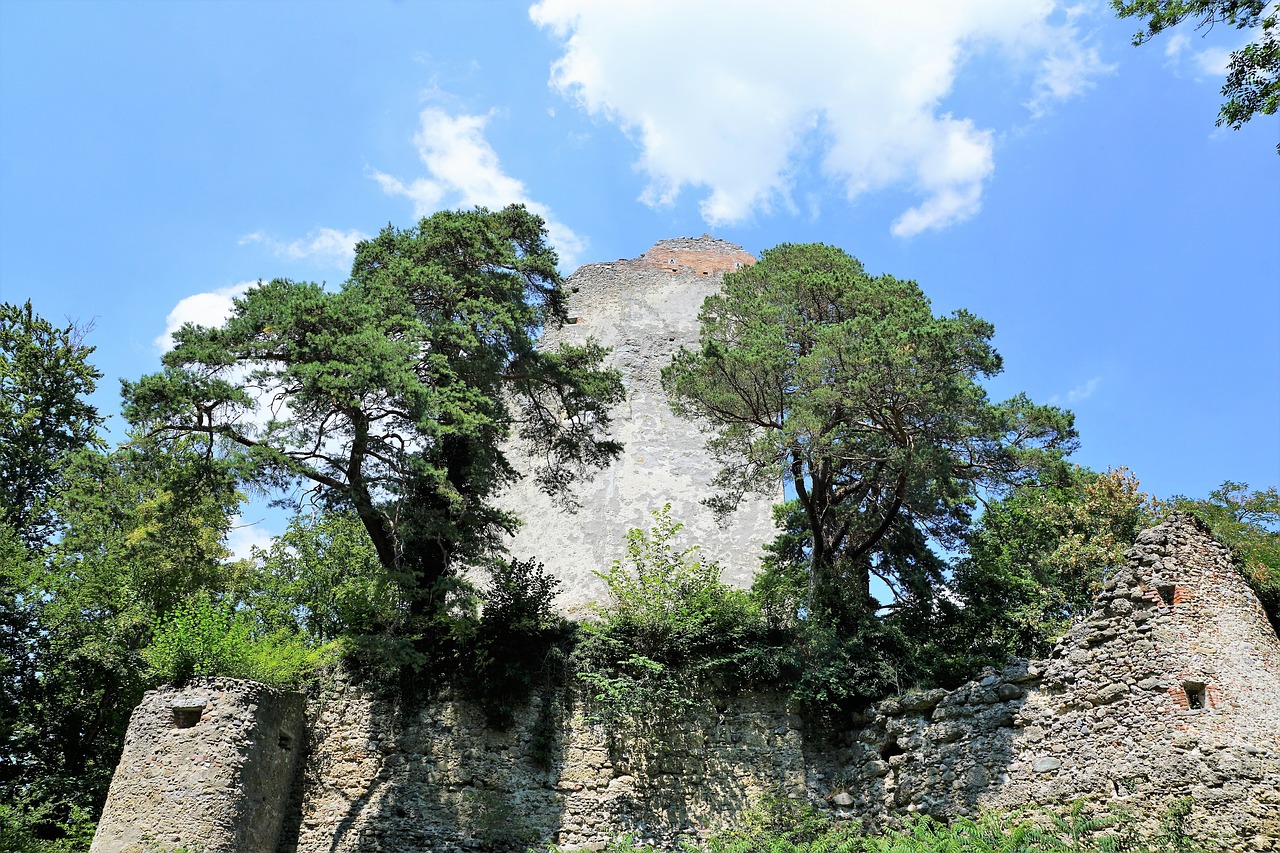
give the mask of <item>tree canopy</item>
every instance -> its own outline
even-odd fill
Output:
[[[1108,571],[1126,564],[1125,553],[1142,529],[1156,522],[1155,500],[1140,490],[1137,478],[1124,468],[1100,474],[1085,468],[1072,467],[1021,486],[987,507],[969,538],[967,553],[953,565],[952,588],[960,604],[938,648],[938,656],[949,658],[946,667],[960,678],[986,664],[998,665],[1010,656],[1045,657],[1073,621],[1090,613]]]
[[[518,437],[542,461],[537,480],[548,492],[562,494],[582,469],[607,463],[621,448],[606,438],[610,407],[623,397],[618,373],[600,366],[605,351],[595,344],[543,352],[534,347],[539,330],[566,321],[565,297],[541,219],[517,205],[498,211],[441,212],[406,230],[389,227],[357,247],[351,276],[336,293],[316,284],[278,279],[255,286],[236,300],[233,314],[219,329],[188,325],[175,334],[176,346],[164,357],[164,371],[124,385],[125,415],[165,441],[181,435],[204,435],[210,449],[234,450],[255,474],[275,484],[304,480],[325,505],[356,512],[383,567],[411,590],[418,609],[438,598],[436,587],[458,563],[487,554],[517,520],[491,502],[494,495],[517,476],[505,453],[508,437]]]
[[[722,292],[707,299],[701,312],[701,348],[681,351],[662,375],[675,412],[709,421],[716,433],[708,445],[722,464],[713,505],[726,512],[748,489],[775,487],[780,478],[793,485],[808,526],[809,608],[822,613],[849,607],[864,614],[879,607],[870,597],[870,576],[876,575],[903,597],[920,565],[921,544],[927,536],[945,544],[959,543],[979,491],[1013,486],[1074,447],[1076,436],[1069,412],[1034,404],[1021,395],[999,404],[991,404],[979,380],[999,373],[1003,363],[991,344],[992,325],[963,310],[938,318],[915,282],[868,274],[856,259],[829,245],[783,245],[765,252],[758,264],[726,275]]]
[[[96,432],[103,419],[86,399],[102,375],[87,361],[94,348],[83,345],[84,331],[72,324],[60,328],[35,314],[30,300],[22,306],[0,303],[0,472],[0,522],[7,523],[28,546],[45,541],[57,523],[49,503],[70,453],[96,441]]]
[[[1133,36],[1134,45],[1142,45],[1167,29],[1177,26],[1189,19],[1195,20],[1197,29],[1221,24],[1239,29],[1262,29],[1257,38],[1231,54],[1222,91],[1224,98],[1216,123],[1238,129],[1256,115],[1274,115],[1280,106],[1280,8],[1266,0],[1112,0],[1112,6],[1120,18],[1137,17],[1147,26]]]

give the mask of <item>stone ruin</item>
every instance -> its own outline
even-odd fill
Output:
[[[336,678],[308,698],[219,678],[149,693],[134,713],[91,853],[139,853],[182,849],[211,853],[520,850],[548,843],[597,851],[622,832],[673,848],[679,838],[704,837],[771,794],[803,799],[840,817],[879,824],[907,814],[971,815],[984,808],[1063,807],[1075,800],[1130,808],[1150,829],[1173,803],[1190,797],[1192,830],[1207,848],[1280,852],[1280,642],[1227,550],[1191,517],[1176,515],[1140,535],[1124,566],[1112,570],[1090,616],[1073,627],[1047,660],[1014,662],[951,691],[936,690],[889,698],[851,719],[833,741],[809,742],[782,695],[712,696],[680,722],[667,744],[621,740],[587,722],[585,696],[554,690],[535,697],[508,732],[490,731],[476,707],[443,697],[413,711]],[[661,242],[637,260],[587,266],[570,278],[577,321],[560,333],[571,341],[590,333],[610,347],[631,391],[617,430],[627,456],[586,488],[578,517],[564,517],[529,493],[513,495],[529,523],[512,546],[518,556],[537,556],[564,579],[576,603],[596,595],[588,573],[620,555],[622,531],[647,522],[647,511],[670,499],[695,540],[744,585],[771,530],[766,499],[724,530],[696,506],[711,471],[696,427],[670,416],[656,374],[677,346],[695,341],[697,307],[725,271],[752,259],[735,246],[705,238]]]
[[[489,731],[478,708],[443,698],[411,712],[337,679],[308,700],[306,728],[301,725],[301,698],[244,682],[213,680],[149,693],[135,712],[92,853],[136,853],[185,847],[205,853],[516,850],[547,843],[596,851],[622,832],[668,847],[726,825],[765,796],[783,794],[875,825],[904,814],[972,815],[985,808],[1062,807],[1078,799],[1129,808],[1149,829],[1181,797],[1191,801],[1190,829],[1207,850],[1280,851],[1280,642],[1226,549],[1192,518],[1176,516],[1140,536],[1125,565],[1108,579],[1093,614],[1070,630],[1047,661],[1018,661],[951,691],[935,690],[889,698],[853,719],[835,743],[810,744],[782,696],[713,697],[679,723],[667,744],[619,741],[586,720],[582,699],[551,693],[535,699],[508,732]],[[552,720],[551,755],[537,745],[539,725]]]
[[[185,848],[189,851],[275,851],[288,804],[285,794],[297,776],[308,741],[303,696],[277,691],[257,683],[228,679],[206,679],[179,689],[150,690],[131,715],[123,750],[91,849],[95,853],[149,853]]]

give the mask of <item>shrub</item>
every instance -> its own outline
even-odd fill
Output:
[[[150,645],[143,652],[143,656],[158,677],[179,685],[197,676],[220,676],[250,679],[278,686],[296,686],[337,656],[337,644],[314,644],[298,634],[282,630],[266,633],[261,630],[250,613],[217,601],[208,592],[201,592],[175,608],[157,630]]]
[[[503,730],[513,724],[515,712],[528,702],[536,688],[543,687],[543,713],[549,712],[553,689],[564,680],[563,665],[564,653],[561,648],[570,633],[568,625],[553,608],[560,582],[535,561],[496,561],[491,570],[490,582],[483,595],[483,609],[474,634],[467,645],[467,664],[454,676],[464,694],[479,704],[489,725]]]
[[[673,542],[683,526],[671,517],[669,504],[655,512],[652,530],[631,529],[627,535],[626,560],[615,561],[610,570],[596,574],[609,586],[610,602],[594,608],[597,618],[582,625],[583,638],[576,652],[579,678],[593,690],[597,721],[634,729],[660,727],[691,705],[700,685],[718,681],[759,681],[770,674],[768,632],[759,607],[748,594],[722,583],[719,564],[700,560],[697,546],[678,550]]]

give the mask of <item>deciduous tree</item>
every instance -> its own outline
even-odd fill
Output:
[[[68,454],[95,442],[102,419],[87,398],[102,375],[87,361],[94,348],[84,345],[85,329],[72,324],[59,328],[35,314],[30,300],[23,305],[0,303],[0,472],[0,517],[29,548],[44,543],[56,525],[49,498],[56,491]]]

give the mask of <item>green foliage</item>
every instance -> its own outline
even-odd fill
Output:
[[[492,565],[490,582],[483,596],[483,610],[474,636],[467,647],[468,663],[455,674],[455,680],[463,689],[464,694],[479,704],[491,726],[504,729],[512,724],[515,712],[526,704],[537,688],[543,687],[542,711],[549,714],[553,689],[564,681],[564,646],[572,629],[555,611],[554,603],[560,581],[545,572],[543,565],[534,561],[499,560]]]
[[[205,591],[173,610],[157,628],[152,642],[143,652],[143,657],[161,680],[180,685],[197,676],[220,676],[249,679],[277,686],[296,686],[314,676],[321,667],[335,659],[337,650],[336,644],[316,645],[298,634],[281,630],[265,634],[252,614],[226,602],[217,602]]]
[[[700,561],[696,546],[678,550],[674,541],[683,526],[670,516],[669,504],[655,512],[652,530],[631,529],[627,535],[627,558],[615,562],[607,572],[596,573],[609,586],[610,603],[596,607],[596,620],[582,624],[582,640],[576,652],[579,678],[593,689],[596,717],[606,724],[630,729],[659,728],[693,703],[699,685],[722,684],[725,677],[749,681],[767,675],[770,646],[764,621],[751,597],[722,583],[718,563]]]
[[[1073,620],[1089,613],[1107,570],[1124,565],[1124,554],[1141,530],[1155,521],[1153,499],[1141,491],[1137,478],[1123,468],[1103,474],[1076,467],[1019,487],[1003,499],[989,504],[969,540],[968,552],[955,566],[952,587],[962,606],[948,613],[947,623],[930,654],[936,658],[939,677],[945,682],[966,678],[983,665],[1000,665],[1011,656],[1044,657]]]
[[[52,501],[59,488],[68,456],[76,450],[99,443],[96,432],[103,420],[85,397],[92,393],[102,375],[87,361],[94,349],[82,343],[87,330],[71,325],[59,329],[35,314],[30,301],[21,306],[0,302],[0,472],[0,523],[6,524],[29,548],[45,543],[58,525]]]
[[[1280,635],[1280,492],[1274,487],[1263,490],[1249,491],[1249,484],[1227,481],[1202,501],[1179,496],[1172,499],[1173,508],[1194,514],[1206,523],[1220,541],[1232,549],[1238,565],[1260,600],[1274,628]]]
[[[1280,9],[1266,0],[1110,0],[1119,18],[1136,17],[1146,23],[1145,28],[1134,35],[1133,43],[1140,46],[1165,30],[1179,25],[1188,19],[1195,20],[1197,29],[1221,24],[1239,29],[1261,29],[1257,38],[1231,54],[1222,93],[1225,99],[1216,122],[1218,126],[1227,125],[1237,130],[1256,115],[1274,115],[1280,106]]]
[[[274,540],[268,549],[257,553],[255,571],[245,579],[249,587],[247,595],[258,618],[272,629],[292,628],[322,643],[352,636],[376,635],[401,621],[405,608],[401,591],[383,569],[356,513],[337,510],[292,518],[285,532]]]
[[[791,696],[814,736],[839,730],[850,708],[865,707],[875,699],[901,692],[927,680],[927,670],[920,658],[921,641],[909,637],[891,620],[865,617],[860,623],[847,624],[840,629],[819,620],[807,621],[798,632],[793,650],[798,658]]]
[[[459,567],[482,564],[516,520],[492,501],[516,476],[503,450],[512,434],[544,461],[538,482],[552,493],[563,493],[579,470],[608,463],[621,448],[607,439],[609,408],[623,397],[618,372],[600,367],[604,351],[593,343],[542,353],[534,345],[538,330],[565,322],[565,297],[541,219],[517,205],[499,211],[441,212],[404,231],[390,227],[358,246],[351,276],[336,293],[314,284],[279,279],[257,285],[235,301],[233,314],[220,329],[184,326],[161,372],[124,385],[125,416],[165,442],[197,435],[218,451],[238,457],[260,484],[306,481],[325,505],[357,514],[384,571],[400,588],[417,623],[400,627],[399,636],[420,635],[427,648],[442,636],[434,622],[447,613]]]
[[[50,801],[32,802],[25,797],[13,802],[0,802],[0,853],[80,853],[89,849],[95,830],[95,824],[90,814],[77,805]]]
[[[986,812],[975,818],[957,817],[943,822],[929,816],[910,816],[898,826],[875,833],[866,832],[856,821],[834,822],[829,814],[804,803],[776,795],[763,798],[757,805],[743,814],[736,826],[713,835],[705,845],[684,843],[685,853],[1121,853],[1191,853],[1204,848],[1184,833],[1181,824],[1190,812],[1190,799],[1176,802],[1166,813],[1160,830],[1149,836],[1141,835],[1132,816],[1098,810],[1082,800],[1072,804],[1063,812]],[[606,848],[613,853],[649,853],[653,849],[636,845],[633,838],[624,836]]]
[[[966,528],[978,489],[1000,489],[1021,481],[1075,446],[1071,415],[1017,396],[1001,404],[990,404],[980,381],[1001,371],[1002,361],[990,344],[992,325],[964,311],[937,318],[916,283],[866,273],[860,262],[832,246],[785,244],[765,252],[758,264],[726,275],[722,292],[707,299],[701,311],[701,348],[681,351],[661,376],[676,413],[708,420],[717,432],[709,447],[722,463],[713,506],[728,512],[748,489],[774,490],[781,479],[793,486],[806,517],[809,576],[808,610],[818,619],[839,621],[847,612],[856,618],[879,609],[870,594],[870,576],[879,576],[899,598],[910,597],[941,581],[941,563],[921,549],[927,535],[947,546],[957,544]]]
[[[55,820],[67,821],[75,808],[94,815],[100,809],[120,752],[129,715],[154,678],[142,655],[158,622],[182,600],[202,589],[224,589],[241,571],[221,543],[240,499],[229,474],[179,442],[165,451],[143,441],[108,454],[84,449],[67,461],[55,502],[62,535],[39,551],[0,546],[7,591],[5,608],[21,626],[14,666],[6,675],[5,742],[0,754],[0,800],[23,798],[32,803],[53,803]]]
[[[764,796],[741,815],[733,828],[712,835],[707,844],[707,853],[769,853],[781,849],[795,849],[801,845],[836,842],[837,838],[853,840],[857,825],[847,825],[837,832],[830,812],[820,810],[801,799],[793,799],[779,793],[771,793]]]

